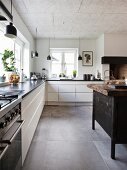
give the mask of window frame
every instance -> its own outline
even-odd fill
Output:
[[[23,58],[24,50],[25,42],[23,42],[19,37],[15,37],[17,38],[13,40],[13,51],[15,56],[15,47],[17,43],[19,45],[21,49],[20,52],[20,67],[18,71],[19,73],[20,71],[23,67]],[[5,25],[6,27],[5,23],[0,23],[0,30],[4,35]],[[4,72],[4,71],[5,70],[1,71]],[[6,50],[6,47],[5,48]],[[16,59],[16,56],[15,57]]]
[[[50,48],[50,54],[52,57],[52,53],[57,52],[61,53],[62,55],[62,60],[61,67],[63,69],[61,69],[63,73],[64,68],[63,70],[64,67],[63,67],[65,59],[65,53],[74,52],[75,56],[74,57],[74,70],[77,70],[77,76],[78,74],[78,48]],[[50,65],[51,75],[53,75],[52,72],[52,59]]]

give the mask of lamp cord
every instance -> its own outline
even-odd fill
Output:
[[[12,0],[11,1],[11,15],[12,13]]]
[[[80,53],[80,37],[79,39],[79,55]]]
[[[36,40],[35,47],[35,51],[37,51],[37,26],[36,28]]]
[[[49,56],[50,54],[50,37],[49,39]]]
[[[36,29],[36,39],[37,37],[37,27]]]

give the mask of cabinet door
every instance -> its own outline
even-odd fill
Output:
[[[58,85],[54,84],[48,84],[48,92],[49,92],[53,93],[58,92]]]
[[[48,93],[48,101],[58,101],[58,93]]]
[[[76,85],[76,93],[77,93],[80,92],[78,93],[83,92],[91,92],[92,94],[92,89],[88,88],[86,84],[82,85]]]
[[[59,85],[59,92],[64,92],[62,93],[66,92],[65,93],[67,92],[70,93],[71,92],[75,92],[75,85],[69,84],[71,85],[67,84],[62,84],[64,85]]]
[[[59,93],[59,101],[62,102],[75,102],[75,93]]]
[[[25,122],[22,127],[22,165],[24,161],[28,151],[37,125],[43,109],[45,101],[45,83],[38,87],[26,96],[23,99],[21,105],[21,111],[22,109],[21,116],[24,121],[25,119]]]
[[[92,102],[93,100],[93,93],[76,93],[76,102]]]

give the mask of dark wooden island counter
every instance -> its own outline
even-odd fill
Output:
[[[87,86],[92,89],[93,89],[93,105],[92,124],[92,129],[95,130],[95,119],[111,138],[111,158],[114,159],[115,159],[115,144],[122,144],[127,143],[127,89],[116,89],[104,84],[100,85],[101,84],[88,84]]]

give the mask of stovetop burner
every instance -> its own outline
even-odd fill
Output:
[[[18,90],[13,91],[9,90],[11,91],[6,91],[2,90],[4,91],[0,91],[0,109],[12,102],[14,100],[18,98],[18,94],[22,92]]]
[[[5,98],[1,97],[3,98],[0,97],[0,109],[12,102],[14,100],[18,98],[18,96],[14,98]]]

